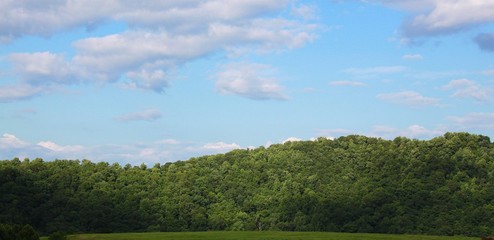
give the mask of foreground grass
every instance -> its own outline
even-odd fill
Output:
[[[69,240],[200,240],[198,239],[205,240],[263,240],[469,240],[478,239],[480,238],[462,237],[430,236],[414,235],[400,235],[378,234],[361,234],[339,233],[315,232],[182,232],[178,233],[128,233],[106,234],[90,234],[74,235],[69,237]]]

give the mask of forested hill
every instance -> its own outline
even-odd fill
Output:
[[[332,140],[321,138],[314,141],[291,142],[248,150],[237,150],[224,154],[195,158],[185,161],[147,167],[81,161],[61,160],[45,162],[40,159],[22,161],[18,159],[0,161],[0,223],[29,224],[44,234],[59,230],[69,232],[187,231],[222,230],[343,231],[348,232],[411,233],[450,235],[457,234],[478,236],[494,234],[494,145],[488,137],[463,133],[448,133],[443,136],[426,141],[413,140],[400,137],[393,140],[386,140],[353,135]]]

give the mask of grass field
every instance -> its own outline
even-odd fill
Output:
[[[200,240],[217,240],[221,239],[226,240],[468,240],[479,239],[481,238],[461,237],[429,236],[415,235],[399,235],[377,234],[361,234],[339,233],[315,232],[183,232],[181,233],[128,233],[106,234],[86,234],[69,236],[68,240]]]

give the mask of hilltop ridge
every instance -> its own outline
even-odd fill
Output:
[[[91,162],[87,160],[59,160],[46,162],[41,159],[0,161],[0,223],[30,224],[38,231],[49,233],[60,230],[67,232],[203,231],[208,230],[267,230],[399,233],[482,236],[494,233],[494,145],[488,137],[466,133],[447,133],[443,136],[428,140],[417,140],[400,137],[390,140],[354,135],[332,139],[320,138],[313,141],[297,141],[253,149],[239,150],[150,167]]]

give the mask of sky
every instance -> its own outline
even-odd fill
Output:
[[[494,0],[339,0],[300,1],[292,0],[107,0],[0,0],[0,76],[0,159],[24,158],[63,159],[84,159],[134,165],[170,162],[201,156],[292,141],[309,140],[319,137],[332,138],[354,134],[391,139],[400,136],[416,139],[430,139],[448,132],[469,132],[494,138]]]

